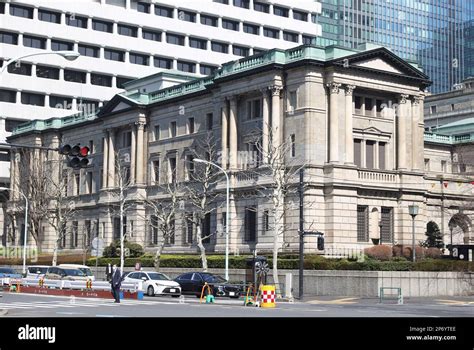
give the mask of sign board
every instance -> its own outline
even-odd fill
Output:
[[[91,245],[92,243],[92,248],[98,250],[103,250],[105,245],[104,240],[100,238],[97,237],[93,239]]]
[[[103,253],[104,249],[98,249],[92,248],[91,251],[91,256],[98,257],[102,257],[103,255]]]

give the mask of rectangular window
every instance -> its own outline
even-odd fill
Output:
[[[270,229],[270,213],[268,209],[267,209],[263,211],[262,223],[263,225],[262,230],[263,232],[271,230]]]
[[[149,40],[156,41],[160,42],[161,40],[162,32],[149,30],[143,29],[142,31],[142,35],[143,39]]]
[[[373,99],[371,98],[365,98],[365,114],[366,116],[370,116],[372,115],[373,103]]]
[[[213,128],[213,113],[207,113],[206,116],[206,127],[208,131],[211,131]]]
[[[200,39],[191,37],[189,39],[189,46],[193,48],[197,48],[199,49],[206,50],[207,48],[207,40]]]
[[[42,21],[60,24],[58,23],[60,23],[61,14],[56,12],[49,11],[43,10],[39,9],[41,10],[38,10],[38,18],[41,22]]]
[[[74,44],[70,42],[61,41],[57,40],[51,40],[51,50],[54,51],[72,51],[74,46]]]
[[[87,194],[92,194],[93,192],[93,172],[87,172],[86,175],[86,186]]]
[[[193,155],[186,155],[185,160],[186,178],[188,181],[192,179],[193,179],[194,171],[195,170],[194,163],[194,159]]]
[[[22,92],[21,95],[21,102],[22,104],[40,106],[45,106],[45,97],[44,95],[32,93]]]
[[[102,21],[93,19],[92,22],[92,29],[96,31],[99,31],[111,33],[113,32],[113,24],[110,22]]]
[[[211,50],[216,52],[227,53],[228,53],[228,44],[224,43],[214,42],[214,40],[211,44]]]
[[[110,76],[99,74],[92,73],[91,76],[91,84],[94,85],[109,87],[112,87],[112,77]]]
[[[279,30],[275,29],[268,28],[264,27],[264,36],[277,39],[279,38]]]
[[[225,29],[236,31],[239,31],[239,22],[231,20],[225,19],[223,19],[222,22],[222,27]]]
[[[256,242],[257,230],[257,212],[256,207],[246,207],[245,210],[245,216],[244,220],[245,228],[245,242]]]
[[[22,75],[31,75],[31,64],[25,63],[21,63],[18,67],[16,64],[12,64],[8,65],[7,69],[8,73]]]
[[[255,2],[254,3],[254,10],[260,12],[269,13],[270,7],[270,5],[265,3]]]
[[[133,37],[137,37],[137,34],[138,30],[136,27],[120,24],[119,23],[117,27],[118,29],[118,34],[121,35]]]
[[[247,33],[255,35],[259,35],[259,27],[260,26],[247,23],[243,23],[243,30],[246,34]]]
[[[186,228],[185,236],[184,234],[185,240],[184,244],[192,244],[194,240],[194,231],[193,214],[188,213],[185,217],[186,223],[185,230]]]
[[[90,57],[99,58],[100,52],[100,51],[99,47],[92,46],[80,44],[78,46],[78,50],[81,55],[84,56]]]
[[[94,145],[94,141],[93,140],[89,140],[89,141],[88,145],[90,154],[93,154],[95,151]]]
[[[155,141],[156,141],[160,140],[161,134],[161,132],[160,125],[155,125],[155,129],[154,133],[155,131],[154,137],[155,135]]]
[[[175,34],[171,34],[167,33],[166,37],[167,43],[177,45],[184,46],[184,40],[185,42],[184,36]]]
[[[24,35],[23,38],[23,46],[40,49],[46,49],[46,39],[32,36]]]
[[[122,144],[124,148],[130,147],[132,143],[132,132],[130,131],[126,131],[121,135],[123,135]]]
[[[359,96],[354,96],[354,100],[355,110],[356,114],[361,114],[362,104],[362,98]]]
[[[0,89],[0,102],[16,103],[16,91],[10,90]]]
[[[188,134],[192,134],[195,133],[195,120],[192,116],[191,118],[188,118]]]
[[[247,119],[257,119],[262,117],[261,112],[262,112],[261,107],[261,100],[259,99],[255,99],[257,100],[252,100],[247,102]]]
[[[46,66],[38,65],[36,67],[36,76],[42,78],[52,79],[59,80],[59,68],[50,67]]]
[[[237,56],[239,56],[246,57],[250,55],[250,50],[249,48],[235,45],[233,47],[233,54]]]
[[[171,69],[172,67],[172,60],[170,59],[158,57],[154,57],[154,66],[158,68]]]
[[[143,13],[150,13],[150,5],[149,3],[139,2],[137,4],[137,11]]]
[[[288,41],[297,43],[298,41],[298,35],[297,33],[293,33],[285,31],[283,33],[283,39],[286,41]]]
[[[360,242],[368,242],[369,238],[369,215],[368,206],[357,206],[357,241]]]
[[[291,157],[296,157],[296,136],[295,134],[291,134],[290,138],[291,142]]]
[[[49,100],[49,106],[53,108],[72,109],[72,98],[61,96],[50,95]]]
[[[73,221],[71,230],[72,230],[71,244],[71,248],[73,248],[73,249],[78,247],[78,223],[77,221]]]
[[[366,141],[366,165],[365,167],[369,169],[374,169],[374,160],[375,142],[373,141]]]
[[[0,14],[4,14],[5,12],[5,3],[0,3]]]
[[[393,243],[394,220],[394,212],[393,208],[389,207],[382,207],[381,210],[381,225],[382,223],[381,232],[381,242],[379,243]]]
[[[168,181],[171,183],[176,183],[177,175],[177,166],[176,157],[169,157],[168,160]]]
[[[354,164],[358,166],[358,167],[362,167],[361,146],[362,145],[361,140],[357,139],[354,139]]]
[[[158,229],[159,225],[159,221],[157,216],[153,215],[150,219],[151,233],[151,238],[150,240],[152,245],[154,245],[158,244],[158,235],[159,231]]]
[[[289,17],[289,9],[277,6],[274,6],[274,14],[278,16],[285,17]]]
[[[430,159],[424,159],[424,167],[425,171],[430,171]]]
[[[70,26],[87,29],[87,23],[88,19],[86,17],[76,16],[78,15],[67,14],[66,17],[66,23],[69,27]]]
[[[149,56],[135,53],[130,53],[129,56],[130,63],[135,64],[147,66],[149,65]]]
[[[153,170],[153,180],[155,185],[159,185],[160,181],[160,161],[158,160],[156,160],[152,162]]]
[[[177,123],[174,121],[170,123],[170,127],[169,132],[170,137],[176,137],[177,135]]]
[[[217,27],[218,23],[218,21],[217,17],[210,16],[206,15],[201,15],[200,19],[201,23],[201,24],[210,26]]]
[[[382,142],[379,142],[379,169],[381,170],[385,170],[386,168],[386,143]]]
[[[303,35],[302,40],[303,38],[303,44],[306,45],[310,45],[314,44],[315,40],[315,37],[306,35]]]
[[[430,106],[430,114],[436,114],[437,112],[437,107],[435,104],[434,106]]]
[[[254,48],[254,55],[258,55],[263,53],[266,52],[266,51],[267,50],[263,49]]]
[[[295,10],[293,10],[293,18],[296,20],[304,21],[307,22],[308,20],[308,13],[303,12]]]
[[[212,75],[214,72],[218,67],[214,66],[205,65],[201,64],[200,67],[200,74],[205,75]]]
[[[10,4],[10,15],[20,17],[26,18],[33,19],[33,8]]]
[[[64,80],[66,81],[80,83],[86,84],[86,72],[77,71],[73,70],[67,70],[67,68],[64,72]]]
[[[447,161],[443,160],[442,162],[441,160],[441,171],[445,173],[446,171],[447,173]]]
[[[0,32],[0,42],[5,44],[18,45],[18,34],[14,33],[4,32]]]
[[[243,8],[248,9],[249,9],[250,5],[250,1],[248,0],[233,0],[233,2],[234,6]]]
[[[290,91],[289,94],[289,106],[288,110],[291,112],[295,111],[297,108],[297,92],[295,91]]]
[[[180,71],[192,73],[195,73],[196,71],[196,64],[194,63],[181,61],[177,61],[177,69]]]
[[[178,17],[181,21],[182,20],[195,23],[196,21],[196,14],[192,12],[180,10],[178,10]]]
[[[80,174],[74,174],[74,195],[76,195],[76,196],[80,194]]]
[[[159,6],[155,5],[155,14],[159,16],[171,18],[173,18],[173,8],[166,7],[162,6]]]
[[[125,53],[122,51],[115,50],[111,49],[105,49],[104,52],[104,58],[108,60],[119,61],[124,62],[125,58]]]
[[[202,227],[202,242],[203,244],[207,244],[211,242],[211,213],[207,213],[202,221],[201,225]]]

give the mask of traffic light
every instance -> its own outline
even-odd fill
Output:
[[[72,147],[67,144],[62,146],[58,150],[60,154],[66,155],[69,157],[68,162],[68,166],[69,166],[75,169],[86,167],[89,163],[89,159],[87,157],[90,151],[89,147],[85,146],[81,146],[78,144]]]

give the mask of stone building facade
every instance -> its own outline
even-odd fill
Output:
[[[256,142],[265,150],[269,145],[289,144],[287,158],[288,164],[305,167],[304,229],[323,231],[327,248],[364,248],[372,245],[372,238],[382,238],[383,244],[412,244],[412,220],[408,212],[408,204],[418,204],[420,212],[415,221],[417,242],[423,240],[427,220],[446,220],[460,211],[451,203],[468,198],[468,194],[456,188],[452,190],[439,186],[439,173],[424,170],[425,152],[437,153],[446,158],[448,151],[434,141],[425,151],[423,114],[424,92],[430,81],[417,67],[402,60],[385,48],[368,46],[363,50],[351,50],[334,46],[329,47],[301,46],[286,51],[277,49],[225,64],[213,75],[155,91],[160,74],[126,84],[126,92],[117,95],[95,115],[76,115],[61,119],[37,120],[19,126],[8,140],[13,143],[32,144],[55,148],[62,144],[90,145],[92,152],[90,166],[80,170],[68,169],[68,194],[77,211],[74,221],[69,223],[70,233],[61,244],[64,250],[79,249],[82,241],[98,235],[109,244],[119,232],[120,220],[111,208],[111,190],[117,187],[116,156],[120,158],[132,185],[125,191],[131,205],[126,214],[127,238],[153,250],[162,238],[150,224],[151,213],[143,199],[167,200],[159,186],[173,180],[184,183],[194,168],[191,155],[199,138],[212,134],[220,156],[220,165],[229,172],[231,185],[229,238],[231,252],[269,251],[272,247],[271,203],[259,187],[271,189],[272,183],[264,174],[268,166],[262,158],[251,164],[239,155],[259,153]],[[193,227],[183,220],[189,211],[185,195],[180,212],[176,217],[174,238],[165,245],[166,252],[193,252],[197,251]],[[207,244],[208,251],[224,252],[225,240],[223,225],[225,206],[218,204],[204,225],[211,236]],[[299,212],[297,205],[285,212],[285,232],[280,241],[282,252],[298,251]],[[44,252],[53,249],[54,232],[45,223],[38,242]],[[12,190],[18,185],[18,157],[12,156]],[[308,238],[307,250],[317,251],[315,240]],[[295,193],[289,193],[286,201],[299,203]],[[455,174],[450,175],[468,187],[471,183]],[[220,181],[216,190],[225,194],[225,181]],[[58,153],[50,150],[47,157],[59,157]],[[17,212],[18,223],[22,220],[22,212]],[[470,227],[464,234],[469,237]]]

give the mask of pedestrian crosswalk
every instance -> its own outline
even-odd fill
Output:
[[[113,300],[95,299],[84,299],[72,299],[61,300],[22,302],[0,302],[0,309],[6,309],[10,310],[17,309],[51,309],[74,308],[81,308],[106,307],[114,307],[119,306]],[[122,300],[120,305],[133,306],[145,306],[157,303],[153,302],[141,300]]]

